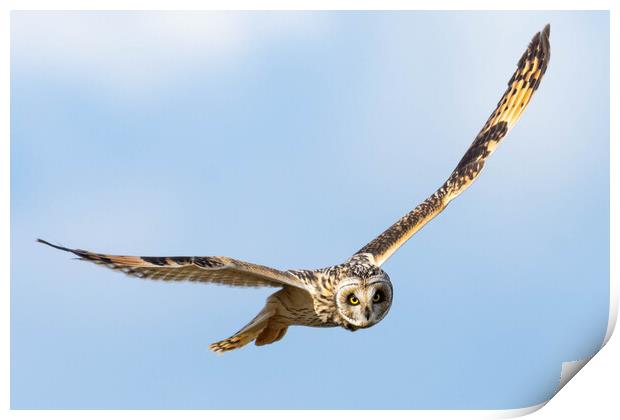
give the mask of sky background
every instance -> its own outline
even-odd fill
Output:
[[[11,35],[11,404],[13,409],[197,409],[202,408],[491,409],[525,407],[551,398],[558,383],[562,362],[585,357],[599,348],[607,327],[609,294],[609,21],[607,12],[380,12],[212,13],[12,12]],[[143,255],[224,255],[281,268],[316,268],[341,262],[436,189],[449,174],[494,108],[532,35],[550,21],[552,57],[545,79],[524,115],[487,164],[479,180],[384,264],[396,291],[390,315],[373,328],[352,333],[341,329],[290,328],[283,341],[264,347],[251,346],[217,357],[207,346],[236,332],[260,310],[271,289],[240,289],[194,284],[140,281],[81,261],[35,243],[37,237],[98,252]]]

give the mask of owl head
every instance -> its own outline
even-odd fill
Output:
[[[360,328],[367,328],[374,325],[383,319],[390,309],[392,302],[392,285],[388,275],[381,270],[380,272],[367,278],[357,276],[347,277],[342,280],[338,287],[335,297],[337,309],[339,314],[342,319],[342,326],[353,331]]]

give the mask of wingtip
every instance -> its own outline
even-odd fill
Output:
[[[545,49],[546,50],[548,50],[550,41],[550,24],[547,24],[539,34],[540,40],[540,41]]]
[[[58,245],[53,244],[47,241],[40,238],[37,238],[36,241],[37,243],[41,243],[45,245],[49,246],[53,248],[69,252],[74,252],[74,250]]]
[[[542,73],[545,73],[550,60],[550,25],[548,22],[541,31],[537,32],[532,39],[527,50],[522,58],[522,61],[528,54],[538,54],[539,58],[542,62]]]
[[[537,32],[532,39],[532,43],[536,43],[540,42],[544,44],[548,44],[549,43],[550,35],[550,25],[548,22],[541,31]]]
[[[540,36],[542,49],[544,56],[543,74],[545,72],[547,67],[550,60],[550,24],[548,23],[542,31]]]

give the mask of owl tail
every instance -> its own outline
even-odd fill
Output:
[[[217,342],[210,345],[209,349],[217,353],[221,353],[240,348],[253,341],[256,340],[255,344],[259,346],[272,343],[281,339],[287,331],[287,325],[273,322],[272,316],[276,314],[275,308],[268,304],[252,321],[232,336],[226,339]]]

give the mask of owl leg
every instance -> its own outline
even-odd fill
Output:
[[[288,326],[281,324],[274,324],[272,321],[260,334],[256,339],[255,344],[258,346],[260,346],[273,343],[280,340],[285,334],[287,330]]]
[[[208,348],[215,352],[220,353],[240,348],[244,346],[257,338],[269,325],[270,318],[277,312],[271,305],[267,305],[252,321],[232,336],[226,339],[217,342],[210,345]]]

